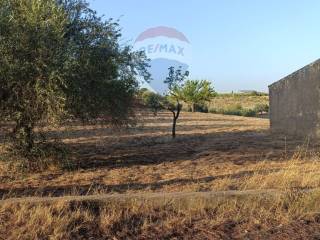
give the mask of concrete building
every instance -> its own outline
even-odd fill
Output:
[[[269,86],[270,108],[270,116],[271,130],[275,132],[304,137],[320,138],[320,58],[319,60],[276,82]]]

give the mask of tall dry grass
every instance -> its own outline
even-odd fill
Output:
[[[6,173],[0,176],[3,188],[12,189],[14,193],[5,197],[15,197],[14,189],[34,187],[37,191],[47,187],[63,188],[67,185],[82,186],[90,185],[84,194],[108,194],[118,191],[127,193],[164,192],[180,192],[233,190],[237,191],[250,190],[273,190],[273,194],[245,194],[207,198],[198,197],[155,201],[132,198],[125,201],[87,200],[76,200],[81,193],[76,188],[64,194],[73,196],[70,201],[63,197],[53,202],[14,202],[9,199],[0,203],[0,239],[233,239],[265,239],[276,229],[281,232],[293,229],[289,238],[294,239],[297,232],[305,232],[301,239],[309,239],[312,234],[316,234],[320,220],[320,173],[320,157],[318,153],[311,153],[305,145],[290,158],[285,146],[283,158],[269,160],[252,160],[253,155],[259,157],[259,144],[264,144],[249,138],[254,144],[245,145],[242,140],[243,148],[223,149],[217,152],[224,155],[215,156],[217,149],[212,149],[217,143],[212,141],[220,136],[215,134],[214,138],[207,138],[199,144],[199,149],[193,154],[193,158],[161,163],[153,162],[149,165],[143,165],[110,169],[106,168],[95,168],[84,170],[66,172],[58,168],[56,179],[50,168],[47,173],[35,174],[17,174],[20,170],[15,165],[9,166],[11,161],[1,161],[0,172]],[[143,134],[144,143],[134,138],[127,142],[119,142],[118,151],[122,145],[127,155],[127,147],[133,145],[132,152],[144,145],[147,137]],[[149,146],[162,146],[165,151],[169,146],[163,138],[159,138]],[[226,138],[219,146],[223,147],[236,139],[241,141],[242,134],[235,138]],[[190,127],[191,121],[198,121],[190,117],[184,126]],[[177,151],[181,145],[174,141],[175,146],[171,151]],[[215,118],[212,118],[213,126],[219,126]],[[103,184],[108,185],[110,189],[100,189]],[[247,161],[238,162],[233,160],[243,158]],[[208,125],[201,131],[209,132]],[[226,119],[217,119],[225,125]],[[272,149],[273,144],[265,146]],[[197,125],[194,131],[200,131]],[[184,138],[193,138],[190,134]],[[139,158],[147,156],[138,154]],[[22,198],[26,196],[22,191]],[[241,151],[243,155],[237,156]],[[261,127],[258,122],[256,127]],[[228,132],[233,131],[228,127]],[[247,155],[252,157],[248,160]]]
[[[271,196],[237,196],[230,198],[204,199],[198,198],[184,199],[159,202],[129,200],[123,203],[96,201],[91,202],[61,201],[53,203],[21,203],[17,204],[9,203],[0,206],[0,239],[7,239],[173,239],[189,239],[193,238],[206,239],[230,239],[234,237],[245,237],[248,232],[256,231],[257,233],[281,226],[289,226],[291,222],[301,221],[317,223],[319,217],[320,207],[318,203],[320,199],[320,191],[315,191],[311,193],[287,192],[281,195]]]
[[[267,161],[263,161],[254,165],[250,169],[254,174],[242,176],[236,179],[228,178],[220,179],[216,184],[222,189],[226,190],[235,185],[238,191],[245,190],[270,189],[277,190],[270,194],[245,194],[206,198],[198,197],[161,200],[156,201],[139,199],[134,198],[121,201],[91,200],[67,200],[62,198],[52,202],[12,202],[8,200],[0,204],[0,239],[198,239],[267,238],[274,234],[274,229],[280,229],[279,233],[288,230],[294,240],[294,234],[302,231],[304,235],[310,237],[319,226],[320,212],[320,193],[319,182],[320,159],[317,153],[309,154],[307,149],[302,149],[289,159],[284,159],[280,166],[274,165]]]
[[[244,94],[233,94],[235,95],[229,94],[221,94],[214,98],[213,98],[208,107],[210,110],[210,108],[219,109],[227,109],[239,105],[245,109],[252,109],[258,104],[269,104],[269,96],[255,96]]]

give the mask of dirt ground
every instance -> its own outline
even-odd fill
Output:
[[[20,172],[13,168],[8,167],[6,160],[0,163],[0,199],[7,200],[0,203],[0,227],[0,236],[9,239],[36,239],[51,233],[57,239],[87,239],[94,236],[98,239],[138,239],[319,239],[320,231],[317,202],[320,195],[305,196],[300,194],[292,196],[291,191],[314,191],[320,188],[320,165],[317,143],[304,139],[298,140],[278,134],[271,134],[269,130],[269,119],[263,119],[200,113],[183,113],[178,123],[176,140],[170,138],[171,122],[171,115],[164,112],[155,117],[151,114],[141,116],[138,125],[121,131],[104,126],[84,126],[77,124],[56,129],[45,129],[50,139],[60,138],[71,151],[62,167],[50,166],[46,171]],[[180,204],[165,201],[161,207],[135,203],[127,206],[110,205],[100,198],[103,203],[87,203],[84,199],[77,209],[72,202],[79,196],[109,196],[114,193],[117,199],[121,199],[121,194],[125,194],[127,199],[138,194],[164,193],[181,194],[187,196],[195,192],[211,192],[225,191],[235,193],[255,192],[260,191],[290,192],[276,201],[264,197],[245,200],[237,200],[232,197],[227,201],[219,201],[214,197],[205,204],[201,201],[194,203],[193,207],[188,206],[183,210]],[[11,198],[40,197],[52,197],[70,198],[72,203],[50,204],[42,201],[31,203],[13,202]],[[306,213],[312,213],[312,218],[305,218]],[[44,227],[29,231],[40,224]],[[15,228],[11,235],[6,229]]]
[[[52,169],[39,173],[26,173],[20,174],[0,171],[0,198],[6,198],[12,196],[49,196],[76,195],[103,193],[159,192],[202,191],[248,189],[240,184],[239,179],[257,173],[257,164],[264,164],[267,160],[268,172],[275,171],[283,166],[283,160],[289,157],[300,146],[306,141],[295,141],[280,135],[272,135],[269,131],[269,120],[264,119],[196,113],[183,113],[178,123],[177,134],[177,139],[172,140],[170,136],[171,118],[170,113],[160,113],[156,118],[151,115],[145,116],[137,127],[131,128],[124,131],[119,131],[101,126],[86,126],[76,125],[58,129],[47,129],[47,133],[52,137],[59,136],[75,153],[67,160],[68,166],[64,169]],[[259,168],[260,173],[264,175],[264,170]]]

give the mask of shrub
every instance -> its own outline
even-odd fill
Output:
[[[159,110],[161,110],[162,106],[161,102],[163,98],[162,96],[158,94],[147,90],[142,93],[142,100],[144,105],[152,111],[155,116],[156,116]]]
[[[206,104],[196,104],[195,107],[195,111],[197,112],[208,113],[209,112],[208,107]],[[191,110],[192,112],[192,109]]]
[[[251,109],[244,109],[242,113],[242,116],[249,117],[254,117],[258,114],[257,113],[255,110]]]
[[[241,105],[240,104],[236,104],[236,105],[229,107],[221,112],[223,113],[221,114],[231,115],[235,115],[242,116],[243,109]]]
[[[218,109],[214,108],[209,108],[209,113],[213,113],[214,114],[219,113]]]
[[[257,115],[257,111],[254,109],[244,109],[240,104],[236,104],[236,105],[229,107],[225,109],[220,109],[212,108],[208,111],[211,113],[214,113],[228,115],[244,116],[247,117],[253,117]]]
[[[254,112],[255,111],[260,114],[262,114],[264,112],[268,112],[269,110],[269,105],[267,104],[256,104],[254,108]]]

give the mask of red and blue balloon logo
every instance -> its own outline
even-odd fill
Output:
[[[134,45],[134,49],[140,51],[144,51],[147,57],[151,60],[150,64],[151,66],[149,70],[152,76],[152,80],[148,86],[145,82],[142,87],[147,87],[155,91],[160,93],[164,93],[167,89],[167,87],[164,83],[168,73],[168,68],[172,66],[176,68],[181,67],[183,71],[189,70],[191,61],[191,45],[189,41],[185,35],[177,30],[173,28],[161,26],[157,27],[148,29],[140,34],[137,38]]]

